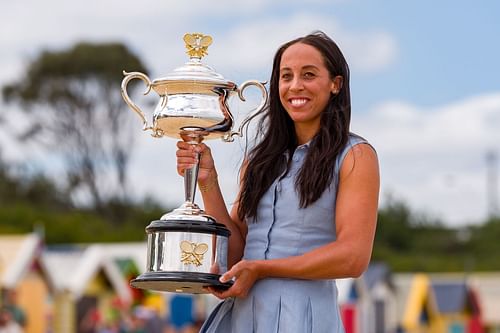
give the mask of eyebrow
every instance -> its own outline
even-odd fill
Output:
[[[318,70],[319,68],[317,66],[313,65],[306,65],[302,67],[301,70],[306,70],[313,69]],[[281,69],[280,67],[280,71],[288,70],[292,70],[291,69],[290,67],[282,67]]]

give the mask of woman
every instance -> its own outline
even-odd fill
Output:
[[[350,112],[349,68],[338,46],[325,34],[318,32],[288,42],[278,49],[274,59],[270,85],[270,104],[261,125],[261,139],[246,157],[242,167],[239,195],[230,213],[227,211],[217,180],[217,174],[209,148],[204,143],[194,146],[178,141],[177,166],[180,175],[195,162],[196,152],[201,153],[198,181],[206,212],[230,230],[228,265],[230,269],[221,276],[222,283],[234,279],[234,285],[226,291],[210,289],[214,295],[224,300],[215,310],[202,328],[202,332],[301,332],[343,332],[337,301],[337,293],[334,278],[359,277],[369,264],[376,225],[379,185],[378,161],[374,149],[362,138],[349,132]]]

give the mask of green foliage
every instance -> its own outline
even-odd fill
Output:
[[[97,210],[72,207],[71,203],[51,181],[39,175],[28,178],[20,178],[10,175],[5,168],[0,168],[0,221],[0,233],[6,234],[21,233],[28,233],[38,229],[44,230],[47,244],[71,243],[140,241],[145,239],[145,227],[153,220],[157,219],[166,211],[149,198],[140,203],[111,201],[105,205],[110,209]]]
[[[412,211],[407,205],[402,202],[389,201],[387,205],[379,210],[377,230],[373,254],[374,260],[382,260],[388,263],[394,271],[423,271],[427,272],[440,271],[500,270],[500,262],[490,254],[500,252],[500,220],[493,219],[481,225],[470,227],[452,228],[446,227],[440,222],[429,219]]]
[[[12,136],[21,143],[33,143],[61,158],[63,171],[59,180],[60,185],[64,180],[67,195],[74,196],[81,192],[93,201],[89,204],[103,208],[106,201],[120,193],[127,194],[127,169],[133,146],[134,137],[131,125],[132,112],[125,112],[126,106],[121,95],[120,88],[124,69],[147,72],[139,58],[124,45],[119,43],[80,43],[66,50],[44,51],[28,65],[22,78],[18,81],[5,86],[2,90],[5,102],[20,105],[20,111],[30,113],[21,132]]]

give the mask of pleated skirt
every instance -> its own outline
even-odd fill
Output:
[[[200,332],[205,333],[335,333],[345,333],[341,320],[337,299],[337,290],[334,280],[312,280],[276,279],[263,279],[256,283],[246,298],[229,298],[221,302],[214,310],[204,324]]]

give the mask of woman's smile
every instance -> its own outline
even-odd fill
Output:
[[[301,107],[305,105],[308,101],[308,99],[304,98],[290,98],[289,100],[290,104],[294,107]]]

